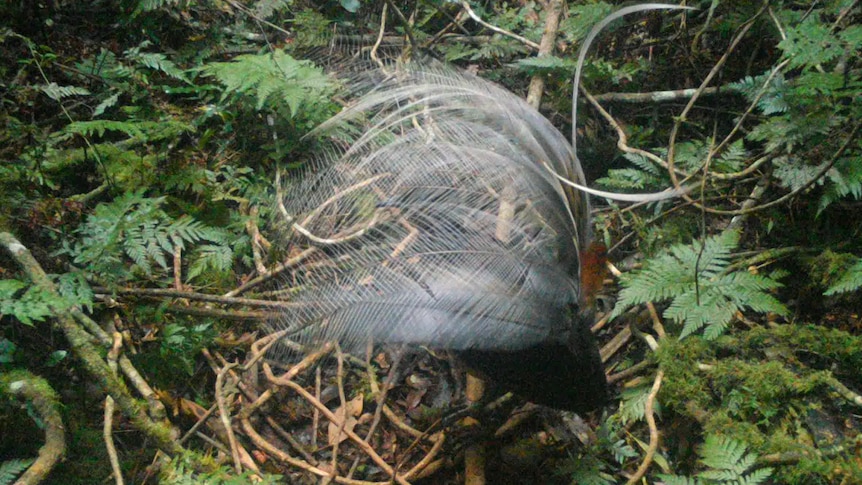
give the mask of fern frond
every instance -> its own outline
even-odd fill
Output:
[[[618,413],[621,419],[621,423],[624,425],[644,419],[646,410],[646,402],[650,393],[650,388],[645,386],[632,389],[626,389],[622,390],[620,409]]]
[[[112,120],[92,120],[90,121],[77,121],[70,123],[63,128],[65,132],[71,134],[76,134],[88,137],[96,136],[100,137],[104,136],[105,132],[113,131],[122,133],[132,138],[143,137],[143,133],[137,123]]]
[[[648,260],[640,271],[621,277],[622,290],[612,317],[619,316],[630,307],[648,302],[672,301],[664,313],[664,317],[683,325],[680,339],[707,327],[703,335],[708,339],[715,339],[723,333],[737,312],[745,308],[758,312],[773,312],[784,315],[789,311],[768,292],[780,286],[778,282],[769,278],[740,271],[726,273],[731,261],[731,252],[738,246],[739,236],[735,231],[728,231],[706,239],[702,244],[672,246],[666,252]]]
[[[168,270],[168,263],[177,247],[185,252],[187,247],[207,240],[212,245],[204,253],[203,268],[211,267],[223,269],[232,256],[226,232],[206,225],[187,215],[174,219],[164,212],[161,207],[165,198],[145,198],[142,191],[123,195],[112,202],[98,205],[89,219],[76,231],[80,237],[74,249],[70,250],[75,262],[96,273],[117,275],[124,254],[145,274],[152,274],[154,264],[163,270]]]
[[[93,120],[89,121],[75,121],[65,126],[63,130],[64,134],[75,134],[87,137],[104,136],[106,132],[119,132],[139,142],[149,142],[166,139],[171,140],[184,133],[194,131],[194,127],[189,124],[175,120],[155,121],[128,121],[106,120]]]
[[[62,299],[50,294],[38,286],[11,279],[2,279],[0,283],[0,314],[13,316],[25,325],[32,326],[37,322],[43,321],[57,311],[69,307],[68,303]]]
[[[721,471],[730,471],[735,473],[735,476],[723,478],[725,480],[732,480],[743,474],[748,468],[754,464],[756,457],[752,454],[747,454],[747,445],[739,441],[723,437],[719,437],[712,435],[708,435],[699,451],[701,458],[701,462],[708,467]]]
[[[857,200],[862,199],[862,164],[856,156],[842,158],[836,162],[832,169],[827,172],[827,178],[831,183],[819,201],[817,213],[818,216],[830,205],[834,202],[845,197],[850,196]]]
[[[665,485],[703,485],[703,482],[691,477],[669,475],[665,474],[659,474],[659,477],[663,480]]]
[[[855,291],[862,287],[862,258],[858,258],[852,266],[848,267],[844,273],[824,292],[824,295],[834,295],[839,293]]]
[[[708,435],[698,451],[700,462],[708,468],[707,470],[697,473],[695,477],[687,477],[672,475],[660,475],[667,485],[758,485],[766,482],[771,476],[772,472],[771,468],[750,469],[756,465],[757,457],[754,453],[749,453],[747,444],[728,438]]]
[[[25,470],[32,465],[35,460],[33,459],[14,459],[12,460],[7,460],[0,463],[0,485],[7,485],[13,483],[13,480]]]
[[[743,164],[747,157],[748,153],[744,146],[743,139],[741,138],[726,147],[715,159],[712,164],[712,168],[717,171],[725,173],[738,171],[742,168]]]
[[[189,268],[186,278],[189,282],[201,275],[206,270],[211,269],[220,272],[226,272],[232,267],[233,259],[233,252],[231,248],[224,244],[206,244],[198,247],[193,261]]]
[[[810,68],[828,63],[842,55],[845,48],[841,39],[835,35],[828,25],[814,18],[810,17],[797,25],[789,27],[786,31],[786,36],[777,46],[784,52],[784,56],[789,62],[788,68]]]
[[[768,115],[787,112],[791,108],[785,99],[788,89],[783,74],[774,75],[768,86],[764,89],[763,85],[769,77],[771,73],[767,72],[754,77],[748,76],[739,81],[729,85],[730,88],[740,92],[750,101],[754,100],[763,88],[763,93],[758,102],[757,106],[764,115]]]
[[[226,87],[222,100],[233,94],[241,94],[253,97],[256,101],[256,109],[260,110],[266,105],[272,103],[285,106],[289,109],[291,117],[295,117],[303,105],[311,104],[325,97],[332,85],[328,77],[309,61],[295,59],[282,50],[275,50],[271,54],[259,55],[240,55],[230,62],[216,62],[206,65],[203,69],[204,73],[214,77]]]
[[[172,78],[188,83],[191,83],[184,70],[180,68],[170,60],[163,53],[154,53],[138,52],[134,59],[142,65],[153,70],[161,72]]]
[[[46,85],[40,85],[34,86],[55,101],[60,101],[65,98],[73,96],[84,95],[91,95],[90,91],[85,88],[73,86],[61,86],[54,82]]]

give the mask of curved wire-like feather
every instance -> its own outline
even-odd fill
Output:
[[[417,343],[454,349],[517,350],[548,341],[566,343],[571,325],[567,306],[578,303],[578,252],[590,238],[587,218],[575,220],[561,186],[542,164],[547,163],[581,181],[583,175],[562,135],[541,115],[516,96],[480,78],[438,64],[422,63],[402,68],[320,129],[349,127],[347,139],[333,147],[283,205],[302,232],[294,235],[297,243],[311,235],[316,241],[328,240],[320,261],[301,268],[295,276],[301,288],[279,326],[308,341],[336,339],[348,346],[364,344],[370,337],[376,341]],[[585,195],[576,203],[588,205]]]

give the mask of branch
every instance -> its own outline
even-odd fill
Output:
[[[519,41],[528,47],[534,50],[540,50],[540,45],[526,38],[488,23],[481,19],[472,9],[467,1],[463,0],[461,4],[464,9],[472,19],[481,25],[495,32]]]
[[[545,7],[546,17],[545,29],[539,47],[537,57],[544,57],[553,53],[556,38],[559,26],[560,18],[563,4],[562,0],[550,0]],[[545,75],[538,74],[532,77],[528,92],[526,99],[529,105],[538,110],[540,105],[545,85]]]
[[[650,431],[650,440],[647,452],[641,464],[635,473],[629,479],[626,485],[636,485],[645,474],[652,462],[655,454],[658,448],[659,436],[654,414],[654,408],[655,400],[660,389],[664,373],[663,370],[659,370],[657,374],[645,405],[645,415]]]
[[[117,452],[112,435],[113,417],[115,407],[113,398],[109,395],[105,399],[104,409],[103,438],[105,442],[110,464],[116,485],[123,485],[124,482]],[[109,369],[116,375],[117,369],[117,362],[122,344],[122,335],[115,331],[113,334],[113,344],[107,356]]]
[[[173,431],[170,427],[153,421],[147,414],[145,409],[130,394],[124,383],[112,373],[105,362],[100,356],[100,352],[92,343],[93,337],[85,331],[75,322],[67,308],[55,307],[52,326],[65,335],[71,348],[86,370],[99,384],[103,391],[112,396],[123,413],[134,426],[155,442],[156,446],[172,455],[183,452],[183,448],[173,439]],[[53,283],[25,246],[9,233],[0,231],[0,243],[25,272],[32,282],[57,301],[62,300]]]
[[[55,466],[63,457],[66,452],[64,427],[59,410],[60,404],[56,393],[47,381],[24,370],[18,370],[8,373],[0,373],[0,395],[4,394],[27,403],[28,407],[39,421],[45,433],[45,443],[39,450],[37,458],[15,483],[19,485],[35,485],[41,483]]]
[[[606,93],[593,96],[595,100],[601,102],[643,103],[651,103],[673,101],[677,101],[683,99],[689,99],[700,91],[700,95],[712,95],[717,94],[722,91],[727,92],[739,92],[729,87],[711,87],[701,90],[694,88],[638,93]]]

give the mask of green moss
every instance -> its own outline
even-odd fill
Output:
[[[712,397],[708,391],[708,387],[704,381],[703,376],[698,370],[698,363],[712,358],[712,351],[705,341],[698,337],[694,337],[680,341],[669,339],[665,340],[658,350],[656,355],[661,367],[665,372],[665,377],[660,394],[660,401],[666,406],[684,409],[694,403],[697,407],[706,408],[712,401]]]

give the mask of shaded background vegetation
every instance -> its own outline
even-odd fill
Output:
[[[610,246],[610,259],[623,269],[613,320],[597,330],[601,341],[623,340],[621,348],[606,355],[620,395],[588,445],[565,442],[552,459],[540,459],[544,480],[580,483],[616,483],[629,477],[648,454],[654,462],[647,477],[667,483],[860,483],[859,432],[862,301],[862,204],[861,6],[853,0],[738,2],[717,0],[691,3],[697,11],[648,13],[610,25],[588,57],[583,83],[607,113],[582,97],[578,128],[580,156],[592,184],[618,191],[649,192],[682,183],[693,188],[686,197],[631,208],[595,201],[596,235]],[[228,356],[244,353],[261,314],[212,310],[183,295],[131,290],[159,288],[221,296],[294,255],[278,244],[274,199],[276,171],[289,174],[309,160],[317,141],[302,136],[340,109],[340,84],[328,77],[319,53],[329,47],[371,45],[380,29],[382,3],[355,1],[54,0],[4,2],[0,32],[0,231],[14,234],[48,273],[51,292],[5,252],[0,259],[0,373],[23,369],[42,377],[63,411],[68,458],[49,475],[51,483],[90,483],[111,473],[101,434],[103,389],[53,316],[80,309],[108,331],[123,334],[127,356],[170,407],[181,399],[210,407],[214,377],[201,351],[216,348]],[[388,2],[383,49],[390,55],[421,52],[468,69],[523,96],[536,75],[546,81],[541,110],[564,133],[571,131],[571,81],[577,47],[593,24],[618,7],[606,2],[569,2],[563,10],[553,55],[538,56],[529,44],[474,22],[459,1]],[[11,481],[40,448],[42,419],[31,420],[11,392],[4,390],[0,418],[0,482]],[[542,2],[471,2],[475,14],[500,29],[539,43],[549,8]],[[127,416],[114,424],[123,472],[132,481],[156,480],[150,465],[158,445]],[[199,458],[182,458],[164,466],[163,479],[180,483],[201,467]],[[653,413],[662,438],[656,454],[647,451]],[[211,482],[247,479],[211,471]],[[210,454],[207,443],[191,441],[187,448]],[[190,420],[171,413],[175,425],[188,429]],[[654,317],[640,315],[647,303],[658,307]],[[272,465],[267,471],[290,475],[288,467]],[[32,398],[23,405],[34,415]]]

